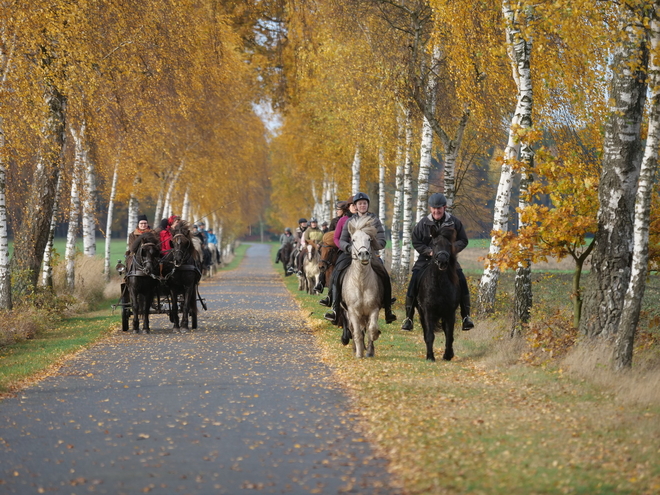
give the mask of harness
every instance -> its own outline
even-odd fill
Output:
[[[154,279],[159,279],[159,277],[154,273],[145,273],[145,261],[142,256],[142,248],[151,246],[156,247],[156,244],[150,242],[141,244],[139,249],[133,254],[133,260],[130,271],[126,275],[126,277],[146,276],[150,277]]]

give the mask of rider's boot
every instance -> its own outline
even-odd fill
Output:
[[[387,324],[390,324],[397,320],[397,316],[392,312],[391,305],[391,301],[387,301],[384,308],[385,314],[385,319]]]
[[[323,293],[324,288],[325,284],[325,272],[322,272],[319,276],[319,280],[314,289],[317,293]]]
[[[475,327],[473,320],[470,317],[470,296],[469,291],[467,294],[463,294],[461,298],[460,305],[461,314],[462,322],[462,330],[467,331]]]
[[[406,317],[402,324],[401,329],[405,331],[410,331],[413,329],[414,307],[414,300],[410,297],[407,296],[406,299],[405,310],[406,308]]]
[[[276,264],[280,262],[281,260],[281,252],[279,249],[276,255],[276,259],[275,262]]]

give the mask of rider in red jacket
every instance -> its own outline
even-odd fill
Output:
[[[162,229],[160,233],[161,252],[164,257],[172,248],[171,239],[172,241],[172,231],[181,218],[177,216],[173,215],[168,218],[167,223],[167,227]]]

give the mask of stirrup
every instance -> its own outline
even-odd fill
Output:
[[[324,314],[324,318],[329,321],[333,323],[335,323],[337,319],[336,313],[333,311],[329,311]]]
[[[330,301],[330,297],[328,296],[324,298],[320,300],[319,299],[319,304],[323,306],[330,307],[332,307]]]
[[[467,331],[475,327],[474,323],[470,317],[471,316],[467,316],[463,318],[462,323],[462,329],[463,331]]]
[[[411,331],[413,328],[413,323],[411,319],[407,317],[404,320],[401,327],[401,330],[407,331]]]

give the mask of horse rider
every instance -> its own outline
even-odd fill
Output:
[[[327,221],[323,221],[321,224],[321,230],[323,234],[327,233],[329,230],[328,223]]]
[[[405,306],[406,310],[406,317],[402,324],[401,330],[409,331],[413,329],[413,320],[420,281],[425,270],[432,261],[431,238],[430,228],[434,225],[438,228],[453,228],[456,232],[456,239],[454,243],[454,247],[457,253],[463,250],[468,244],[468,237],[460,220],[446,211],[447,199],[442,193],[434,193],[429,198],[428,202],[431,213],[419,221],[412,232],[412,243],[419,256],[413,268],[411,279],[407,290]],[[457,272],[461,293],[460,304],[462,323],[462,330],[468,331],[475,325],[470,317],[470,295],[466,278],[459,264],[457,262]]]
[[[339,245],[342,252],[335,265],[332,290],[333,296],[332,311],[326,313],[324,317],[335,324],[339,323],[338,312],[341,307],[341,291],[343,274],[352,261],[351,252],[351,236],[348,229],[349,224],[364,216],[370,217],[377,231],[376,238],[372,240],[372,245],[379,250],[384,249],[386,245],[385,231],[381,221],[375,214],[368,211],[370,200],[367,194],[359,192],[352,198],[358,213],[343,223]],[[397,318],[391,309],[392,302],[391,295],[391,281],[388,273],[381,259],[373,255],[371,262],[372,267],[383,283],[383,299],[382,304],[385,311],[385,319],[388,324],[394,322]]]
[[[334,233],[333,239],[335,244],[339,249],[341,233],[344,224],[353,214],[357,213],[352,196],[346,201],[338,201],[336,204],[336,217],[332,219],[330,225],[331,229]],[[333,283],[335,279],[335,274],[334,270],[331,281],[330,279],[328,296],[320,300],[319,303],[327,307],[332,307],[332,299],[333,295],[332,291]],[[325,273],[323,272],[320,277],[316,289],[318,292],[322,292],[323,287],[328,286],[325,279]]]
[[[160,238],[160,247],[162,256],[166,256],[171,251],[172,247],[172,243],[171,243],[173,235],[172,233],[174,229],[180,220],[180,216],[172,215],[165,221],[161,222],[161,229],[159,234]],[[163,223],[165,225],[163,228]]]
[[[134,253],[131,252],[130,249],[136,239],[146,232],[154,232],[149,225],[147,215],[141,214],[143,215],[138,215],[137,220],[138,220],[137,227],[129,235],[128,242],[128,246],[125,254],[127,273],[129,273],[131,269],[133,264],[132,262]]]
[[[197,227],[197,237],[202,241],[202,245],[203,265],[208,268],[212,265],[212,258],[210,250],[208,247],[208,233],[205,227],[205,222],[201,221],[196,223]]]
[[[303,263],[306,251],[306,246],[308,242],[312,241],[318,244],[322,241],[323,233],[318,226],[317,218],[310,218],[310,225],[304,232],[301,239],[300,246],[300,252],[297,258],[297,263],[298,275],[303,275],[302,271]]]
[[[218,247],[218,241],[213,229],[209,228],[207,231],[207,235],[208,247],[211,252],[212,256],[214,251],[216,255],[215,259],[217,263],[220,263],[221,258],[220,253]]]
[[[285,227],[284,232],[280,236],[280,247],[277,252],[276,257],[275,263],[279,263],[281,261],[281,251],[285,244],[292,244],[296,241],[289,227]]]
[[[294,249],[293,249],[288,262],[289,268],[286,273],[289,275],[293,274],[296,270],[297,262],[297,257],[300,251],[300,245],[304,232],[308,227],[308,223],[306,218],[300,218],[298,221],[298,226],[295,231],[294,236]]]

